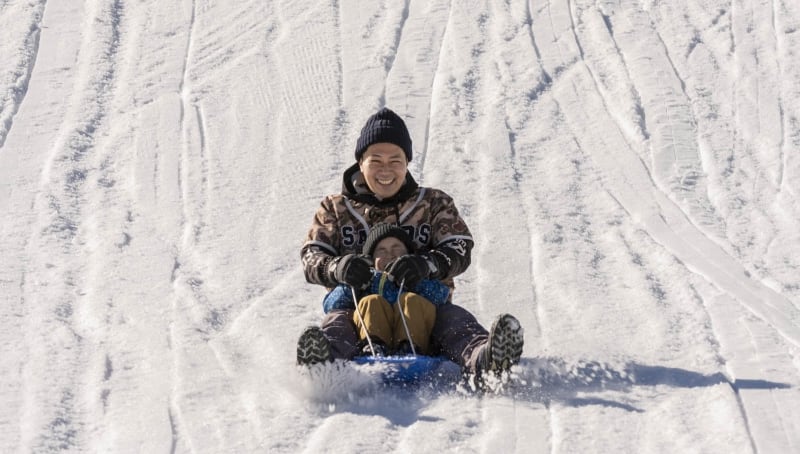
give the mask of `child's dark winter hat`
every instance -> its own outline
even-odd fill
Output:
[[[396,113],[385,107],[370,117],[362,129],[356,145],[355,154],[356,161],[359,161],[368,147],[373,144],[382,142],[391,143],[396,145],[403,149],[408,161],[412,160],[412,142],[407,128],[403,120]]]
[[[373,255],[378,243],[384,239],[390,237],[396,238],[403,242],[410,254],[414,251],[414,245],[410,236],[401,227],[394,225],[381,223],[372,226],[368,235],[362,250],[362,253],[369,256]]]

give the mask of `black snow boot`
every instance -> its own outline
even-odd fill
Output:
[[[297,364],[302,365],[310,365],[333,361],[330,344],[320,328],[316,326],[309,326],[303,332],[298,340],[297,351]]]
[[[497,374],[507,371],[514,365],[519,363],[523,348],[524,340],[524,331],[518,320],[510,314],[501,314],[495,320],[491,328],[488,341],[481,352],[477,363],[478,373],[493,372]]]

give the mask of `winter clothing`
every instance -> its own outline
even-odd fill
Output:
[[[424,297],[434,305],[439,306],[449,303],[449,298],[451,289],[440,281],[428,279],[420,282],[417,286],[413,288],[412,292]],[[392,303],[396,302],[399,289],[398,285],[388,279],[388,273],[380,273],[380,275],[374,277],[369,288],[370,292],[381,295],[388,301]]]
[[[372,277],[371,270],[372,261],[367,257],[355,254],[350,254],[338,257],[330,261],[327,268],[327,272],[331,280],[334,280],[343,284],[347,284],[360,289],[366,287]]]
[[[462,307],[454,304],[447,304],[437,307],[436,320],[430,334],[430,350],[432,355],[441,354],[462,367],[466,370],[474,372],[480,368],[478,364],[482,359],[482,350],[488,343],[489,333],[477,320],[472,314]],[[330,352],[333,358],[344,359],[350,359],[361,353],[361,345],[357,331],[353,322],[354,309],[338,309],[330,312],[322,319],[321,328],[326,338],[330,341]]]
[[[298,341],[297,354],[297,363],[303,365],[310,365],[332,361],[333,359],[331,355],[330,344],[323,332],[319,327],[313,326],[308,326],[301,335]]]
[[[403,242],[409,254],[415,251],[415,246],[409,234],[404,230],[398,226],[382,223],[371,227],[362,249],[362,254],[372,257],[378,244],[384,239],[391,237],[396,238]]]
[[[400,342],[407,339],[397,305],[399,288],[389,279],[386,273],[375,271],[369,288],[362,292],[358,292],[360,311],[371,336],[376,336],[389,347],[396,348]],[[420,352],[428,352],[430,332],[436,317],[436,306],[448,303],[450,288],[438,281],[426,280],[417,285],[414,293],[404,291],[400,299],[406,309],[404,312],[413,342],[420,348]],[[352,310],[354,307],[351,287],[341,284],[327,294],[323,301],[323,308],[326,314],[333,311]],[[366,337],[358,315],[354,314],[353,319],[357,328],[361,330],[360,339],[363,343]],[[407,307],[410,298],[411,308]]]
[[[351,287],[345,284],[340,284],[327,293],[322,302],[323,310],[326,314],[334,310],[352,310],[356,308],[351,293],[352,292]]]
[[[333,289],[339,283],[327,272],[330,262],[343,255],[362,253],[371,226],[381,223],[389,223],[399,226],[409,233],[415,247],[415,255],[423,257],[428,270],[415,266],[421,279],[440,280],[451,290],[445,300],[449,303],[436,305],[435,321],[430,331],[429,354],[445,356],[468,371],[477,372],[485,361],[486,355],[482,353],[489,343],[489,334],[466,309],[448,302],[452,299],[453,278],[466,270],[470,263],[473,240],[451,197],[442,191],[430,188],[420,187],[408,171],[403,186],[392,196],[379,198],[368,188],[357,162],[343,173],[342,193],[325,197],[319,206],[301,251],[301,257],[307,281]],[[331,356],[335,358],[349,359],[360,353],[359,335],[354,322],[354,312],[351,301],[347,304],[333,303],[325,306],[327,313],[320,326],[330,343]],[[356,160],[360,158],[371,143],[389,142],[398,144],[411,160],[411,142],[403,121],[388,109],[371,117],[365,125],[356,147]],[[369,301],[394,300],[382,297],[379,290]]]
[[[375,270],[367,286],[356,286],[351,282],[347,285],[339,285],[330,292],[323,301],[323,308],[327,314],[333,307],[346,308],[353,308],[353,288],[358,288],[357,295],[359,312],[355,314],[353,320],[359,332],[360,341],[365,346],[361,349],[362,355],[370,345],[367,341],[368,336],[373,344],[372,349],[377,344],[381,352],[396,351],[401,343],[405,343],[409,348],[412,341],[420,353],[428,353],[430,332],[436,317],[436,307],[427,297],[439,304],[446,304],[450,289],[445,284],[434,280],[427,280],[412,287],[417,293],[404,292],[400,297],[399,289],[386,273]],[[374,225],[367,236],[363,250],[367,255],[347,255],[342,257],[362,257],[366,260],[377,259],[374,255],[378,246],[385,239],[394,238],[404,245],[402,250],[384,251],[381,255],[386,258],[414,251],[414,245],[410,237],[402,228],[387,224]],[[422,261],[427,272],[427,263],[419,256],[407,255],[403,257],[415,257]],[[402,282],[414,282],[404,276]]]
[[[482,350],[488,343],[489,333],[477,320],[471,313],[462,307],[454,304],[448,304],[437,308],[437,319],[431,333],[431,348],[458,364],[466,370],[474,373],[479,370]]]
[[[388,279],[386,273],[375,271],[369,287],[363,292],[358,292],[359,301],[364,295],[375,294],[380,295],[391,304],[397,302],[398,286]],[[417,285],[413,292],[425,298],[436,306],[447,304],[450,293],[450,288],[439,281],[433,280],[424,280]],[[351,286],[340,284],[328,293],[323,300],[323,309],[326,314],[337,309],[355,309],[353,301]]]
[[[384,108],[373,115],[369,117],[361,132],[356,144],[355,155],[356,162],[360,161],[364,153],[369,146],[376,143],[391,143],[397,145],[403,150],[408,161],[412,161],[412,142],[407,128],[404,121],[398,115],[388,108]]]
[[[495,371],[507,369],[513,365],[519,363],[520,357],[522,353],[524,331],[519,322],[513,315],[507,314],[501,314],[495,320],[492,325],[489,335],[489,341],[484,348],[482,348],[478,370],[485,371]]]
[[[369,190],[356,163],[343,173],[342,193],[324,197],[315,215],[301,252],[304,273],[308,282],[332,288],[339,284],[327,274],[328,264],[338,256],[361,253],[371,226],[381,223],[395,224],[410,232],[416,251],[427,255],[436,261],[437,273],[428,277],[446,284],[450,289],[446,301],[450,301],[454,290],[453,277],[463,272],[470,265],[473,242],[471,234],[450,196],[438,189],[420,187],[408,172],[403,187],[392,197],[379,199]],[[467,310],[452,304],[437,305],[436,319],[430,338],[430,354],[442,354],[467,369],[473,369],[477,362],[475,349],[487,343],[488,333]],[[359,337],[353,322],[354,311],[351,304],[326,303],[327,313],[320,326],[331,344],[331,353],[334,358],[349,359],[360,353]],[[347,296],[350,290],[345,287],[336,290]],[[396,298],[385,298],[392,302]]]
[[[363,180],[359,168],[356,163],[345,171],[342,193],[326,196],[317,211],[301,251],[305,276],[308,282],[331,288],[340,283],[330,278],[327,268],[328,263],[338,256],[361,252],[371,226],[380,223],[391,223],[401,226],[411,234],[416,250],[436,261],[437,274],[428,277],[442,281],[454,289],[452,278],[466,270],[470,263],[473,240],[451,197],[440,190],[418,186],[409,172],[406,177],[406,183],[395,196],[380,201],[369,190]]]
[[[395,281],[407,286],[410,288],[415,288],[419,282],[430,274],[430,267],[427,256],[409,254],[400,257],[392,261],[386,269],[387,274],[393,276]]]
[[[404,342],[409,343],[409,335],[411,340],[418,349],[418,353],[425,354],[429,353],[430,334],[436,319],[436,306],[426,299],[414,293],[403,293],[398,304],[391,304],[384,298],[377,294],[368,295],[359,301],[359,309],[360,315],[354,314],[354,321],[362,341],[366,339],[367,331],[373,342],[377,341],[388,347],[392,351],[397,351],[399,346]],[[402,323],[405,316],[407,324]],[[404,315],[400,315],[401,306]]]
[[[350,359],[359,354],[359,339],[353,321],[354,309],[336,309],[325,315],[319,327],[330,344],[329,347],[331,357],[335,359]]]

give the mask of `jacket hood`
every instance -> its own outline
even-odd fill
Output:
[[[374,194],[368,187],[361,173],[358,163],[356,163],[344,171],[343,176],[342,194],[353,200],[377,206],[386,206],[395,205],[403,202],[407,200],[414,194],[418,187],[417,183],[413,178],[410,172],[406,172],[405,182],[397,194],[389,198],[381,200],[377,198]]]

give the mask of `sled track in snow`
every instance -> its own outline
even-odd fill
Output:
[[[544,2],[429,1],[374,4],[343,2],[177,2],[108,0],[0,2],[3,58],[9,62],[0,72],[0,203],[4,211],[0,249],[10,265],[0,271],[4,320],[0,445],[16,451],[85,452],[132,449],[175,452],[420,451],[510,452],[662,449],[793,452],[800,446],[800,397],[796,392],[800,341],[796,242],[799,127],[798,6],[791,2],[654,2],[567,0]],[[525,329],[525,350],[513,385],[505,394],[477,396],[451,389],[396,392],[367,386],[350,375],[330,387],[330,399],[319,404],[292,373],[301,327],[319,322],[322,289],[305,285],[296,252],[322,194],[338,191],[363,119],[384,104],[402,114],[413,134],[415,153],[409,169],[421,184],[451,193],[477,239],[471,268],[457,279],[455,298],[487,326],[501,311],[515,314]]]
[[[14,117],[19,110],[27,93],[31,76],[37,61],[42,22],[46,2],[42,0],[37,3],[33,2],[26,5],[3,5],[0,12],[16,23],[12,24],[4,24],[15,34],[23,34],[20,57],[15,67],[10,69],[4,68],[0,69],[0,83],[8,84],[10,88],[9,92],[0,94],[0,150],[2,150],[6,138],[12,129]],[[8,81],[3,80],[4,76],[3,71],[7,71]],[[28,7],[28,11],[16,11],[16,9]],[[26,20],[19,18],[23,16]]]
[[[733,296],[737,302],[767,323],[792,344],[798,345],[797,323],[800,319],[798,311],[790,301],[751,279],[746,271],[731,257],[718,246],[717,242],[691,220],[698,218],[703,225],[712,224],[707,200],[690,199],[686,209],[676,205],[661,188],[676,190],[676,185],[669,180],[673,171],[700,174],[700,160],[692,157],[696,145],[686,147],[682,140],[676,141],[676,127],[660,131],[652,130],[648,138],[656,144],[660,134],[664,136],[672,152],[663,156],[655,155],[651,171],[636,157],[617,158],[614,164],[623,170],[624,177],[612,180],[631,184],[629,190],[618,187],[612,190],[613,196],[632,218],[643,220],[643,226],[651,237],[722,290]],[[755,431],[749,423],[749,414],[762,412],[760,405],[747,401],[736,391],[736,399],[746,425],[752,447],[769,445],[769,437]],[[614,119],[612,101],[605,97],[601,82],[591,69],[591,63],[587,62],[587,68],[592,75],[594,90],[603,101],[605,110]],[[667,73],[673,74],[684,98],[689,99],[685,89],[686,83],[681,78],[667,51],[665,58]],[[592,144],[586,149],[595,150],[630,150],[630,141],[623,139],[616,143]],[[708,308],[709,302],[704,302],[709,316],[716,326],[730,326],[732,320]],[[650,203],[637,199],[636,194],[656,194],[657,204],[643,210]],[[735,341],[724,331],[716,330],[723,347]],[[728,366],[731,372],[738,376],[739,367],[736,361],[731,361]],[[624,127],[617,120],[618,137],[624,137]],[[686,134],[691,133],[692,125],[677,128],[684,129]],[[666,156],[670,158],[671,164],[659,163]],[[665,103],[674,104],[674,100],[664,99]],[[674,117],[667,115],[668,126]],[[656,34],[659,42],[666,48],[661,38]],[[739,270],[739,278],[735,276],[734,270]],[[606,167],[606,171],[613,172],[612,167]],[[685,189],[677,186],[677,192]]]
[[[41,350],[26,367],[29,373],[38,378],[26,384],[26,393],[35,395],[47,390],[56,391],[35,404],[42,407],[42,412],[27,411],[27,423],[35,428],[23,444],[34,449],[82,449],[86,442],[85,435],[92,427],[92,418],[82,409],[81,398],[85,377],[79,372],[96,361],[91,339],[86,337],[86,322],[79,314],[87,289],[87,269],[75,263],[74,258],[88,256],[96,233],[88,223],[87,193],[96,187],[103,188],[104,180],[95,172],[97,144],[103,139],[97,135],[107,115],[109,99],[115,78],[115,60],[120,41],[120,24],[123,12],[120,1],[107,5],[87,4],[92,39],[83,43],[78,72],[77,88],[81,109],[69,112],[62,126],[60,139],[52,148],[41,180],[35,207],[40,216],[27,247],[33,257],[50,257],[47,263],[32,262],[24,291],[36,295],[35,282],[50,282],[49,298],[31,296],[31,309],[26,316],[32,342],[29,348]],[[65,362],[71,366],[71,372],[59,370]]]

